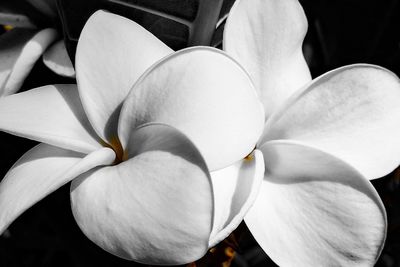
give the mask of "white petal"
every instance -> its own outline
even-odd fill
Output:
[[[248,76],[240,66],[223,52],[209,47],[196,47],[179,51],[159,62],[145,73],[132,89],[124,103],[121,113],[119,124],[119,136],[124,147],[132,129],[142,124],[150,122],[162,122],[177,128],[191,139],[204,157],[210,170],[214,170],[225,167],[243,158],[253,150],[264,126],[264,114],[262,106]]]
[[[100,168],[73,181],[71,189],[71,198],[73,214],[82,231],[95,243],[109,252],[123,258],[147,264],[175,265],[191,262],[203,256],[208,251],[208,242],[212,227],[213,207],[212,187],[207,167],[200,154],[190,141],[181,133],[169,126],[157,124],[150,124],[137,129],[132,134],[128,154],[129,159],[115,166]]]
[[[14,220],[27,209],[49,194],[79,175],[97,166],[105,164],[111,164],[114,160],[115,154],[110,148],[103,148],[92,153],[86,156],[76,152],[70,151],[44,144],[39,144],[21,157],[8,172],[0,185],[0,232],[3,232],[8,226]]]
[[[0,99],[0,130],[16,135],[83,153],[89,153],[101,147],[99,139],[94,132],[84,113],[79,97],[76,85],[49,85],[24,92],[8,96]]]
[[[266,126],[263,140],[286,139],[298,140],[328,152],[348,162],[365,176],[371,179],[383,176],[396,168],[400,162],[400,83],[398,77],[392,73],[378,66],[360,64],[343,67],[330,72],[313,81],[309,86],[295,95],[271,117]]]
[[[91,122],[99,136],[108,141],[115,138],[117,126],[113,124],[118,117],[120,105],[135,82],[153,63],[172,52],[169,48],[138,24],[126,18],[103,11],[96,11],[89,19],[83,29],[78,42],[76,57],[76,75],[81,98],[85,109]]]
[[[307,20],[301,6],[297,0],[237,0],[231,10],[225,26],[223,42],[224,50],[240,62],[249,73],[261,95],[267,117],[278,107],[295,91],[311,80],[310,74],[302,53],[302,43],[307,30]]]
[[[264,160],[262,154],[259,150],[255,150],[252,154],[235,164],[223,169],[217,171],[211,172],[211,176],[214,196],[214,221],[210,241],[210,247],[215,246],[229,235],[242,222],[243,218],[255,200],[262,182],[264,175]]]
[[[24,29],[15,28],[5,33],[0,36],[0,96],[9,95],[14,93],[19,90],[37,60],[41,56],[48,46],[51,43],[58,37],[57,32],[53,29],[45,29],[36,33],[35,31]]]
[[[384,207],[377,193],[369,181],[362,176],[354,169],[344,162],[330,154],[299,144],[282,141],[268,142],[259,149],[264,153],[266,173],[258,198],[246,216],[245,221],[256,240],[267,254],[280,266],[373,266],[383,247],[386,233],[386,215]]]
[[[66,49],[65,45],[63,40],[60,40],[48,48],[45,52],[43,56],[43,61],[46,66],[57,74],[62,76],[74,78],[75,76],[75,71]]]

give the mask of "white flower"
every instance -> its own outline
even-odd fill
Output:
[[[261,153],[252,154],[253,160],[241,160],[252,151],[263,130],[264,111],[249,77],[241,66],[223,52],[212,48],[198,47],[174,52],[137,24],[125,18],[98,10],[87,22],[79,39],[76,57],[77,85],[55,85],[41,87],[0,99],[0,130],[42,142],[28,152],[14,165],[0,184],[0,231],[4,230],[19,215],[35,203],[67,182],[71,181],[71,201],[73,214],[78,224],[87,237],[104,249],[120,257],[150,264],[179,264],[193,261],[205,254],[208,248],[227,236],[240,222],[255,197],[265,171]],[[225,168],[214,174],[220,179],[211,178],[209,171]]]
[[[59,35],[54,28],[36,29],[33,25],[25,24],[21,24],[18,18],[7,20],[7,18],[2,19],[0,14],[0,23],[6,23],[14,28],[0,35],[0,97],[12,94],[18,91],[29,74],[37,61],[42,55],[44,64],[57,74],[68,77],[74,77],[75,73],[65,47],[63,40],[59,40]],[[54,1],[38,0],[31,3],[35,8],[41,12],[44,18],[54,18],[56,11],[51,8],[56,5]],[[11,4],[16,9],[20,8],[21,3],[4,3],[4,5]],[[12,15],[6,13],[11,19]]]
[[[244,66],[255,84],[265,108],[267,118],[263,135],[257,146],[264,156],[265,164],[265,174],[258,197],[244,220],[257,241],[266,253],[280,266],[373,266],[383,247],[387,225],[385,209],[376,191],[368,180],[386,175],[398,166],[400,159],[400,84],[397,76],[378,66],[363,64],[347,66],[331,71],[312,81],[308,68],[302,54],[301,46],[307,29],[307,22],[303,11],[297,0],[237,0],[230,13],[225,27],[224,40],[224,50]]]

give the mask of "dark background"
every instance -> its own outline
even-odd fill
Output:
[[[314,77],[334,68],[353,63],[373,63],[388,68],[400,76],[400,0],[302,0],[301,2],[305,10],[309,23],[309,29],[304,48],[306,57]],[[143,266],[132,262],[122,260],[107,253],[93,244],[81,233],[71,214],[69,199],[69,184],[50,195],[19,217],[0,238],[0,265],[5,267],[22,266]],[[400,266],[400,169],[385,177],[372,182],[383,200],[387,211],[389,224],[386,245],[376,266],[394,267]],[[229,257],[229,248],[234,248],[236,252],[231,266],[275,266],[252,238],[243,223],[230,239],[219,247],[221,253],[211,253],[198,263],[199,266],[221,266],[222,261]],[[189,40],[189,35],[183,27],[156,17],[106,3],[107,7],[114,12],[126,13],[143,24],[171,46],[177,49],[205,40]],[[72,1],[65,6],[65,1],[60,1],[61,7],[60,13],[65,18],[51,22],[66,33],[69,52],[74,54],[74,34],[79,36],[79,31],[85,20],[101,1],[91,1],[93,5],[87,4],[77,12],[75,4],[83,1]],[[0,150],[2,154],[0,162],[0,177],[4,176],[7,171],[18,158],[37,143],[0,132]],[[47,69],[39,60],[24,85],[23,90],[54,83],[74,83],[74,80],[59,77]],[[151,0],[155,8],[179,16],[190,17],[199,5],[197,1]],[[222,28],[208,39],[216,47],[220,43]],[[228,0],[223,2],[219,16],[225,15],[232,3]],[[72,12],[73,17],[67,14]]]

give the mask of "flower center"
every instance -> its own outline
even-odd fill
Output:
[[[244,158],[245,161],[250,161],[254,160],[254,154],[253,153],[256,148],[255,146],[254,149],[245,157]]]
[[[251,153],[245,157],[244,160],[247,161],[252,161],[254,159],[254,155]]]
[[[111,143],[107,145],[112,149],[113,149],[116,155],[115,161],[114,161],[113,165],[116,165],[122,162],[126,159],[124,155],[124,151],[118,137],[111,137],[110,142]]]

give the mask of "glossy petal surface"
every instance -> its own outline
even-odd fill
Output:
[[[110,148],[104,148],[96,151],[86,156],[83,154],[63,149],[45,144],[39,144],[21,157],[9,171],[1,182],[0,187],[0,232],[3,232],[8,226],[14,220],[27,209],[43,198],[79,175],[94,167],[105,164],[111,164],[114,160],[115,154]]]
[[[226,167],[243,158],[253,150],[263,128],[264,116],[262,105],[258,99],[249,77],[239,65],[224,53],[215,49],[204,47],[198,47],[182,50],[166,58],[155,65],[139,80],[129,94],[122,109],[119,125],[119,136],[124,147],[131,130],[140,125],[150,122],[163,122],[180,130],[192,140],[205,159],[210,170]]]
[[[263,140],[286,139],[298,140],[328,152],[349,163],[369,179],[380,177],[390,172],[397,167],[400,162],[400,126],[399,122],[400,114],[400,83],[398,78],[392,73],[380,67],[371,65],[350,65],[330,72],[313,81],[309,86],[295,95],[272,116],[265,129]]]
[[[3,96],[12,94],[19,90],[25,79],[28,75],[36,62],[46,49],[50,43],[54,41],[57,37],[57,32],[53,29],[45,29],[39,32],[31,30],[15,28],[5,33],[0,36],[0,96]]]
[[[43,56],[43,61],[46,66],[53,71],[59,75],[72,78],[75,77],[75,71],[66,49],[65,45],[63,40],[59,40],[54,44],[49,47],[45,52]]]
[[[214,221],[213,228],[210,240],[210,247],[215,246],[229,235],[242,221],[244,216],[255,200],[264,176],[264,160],[262,154],[259,150],[254,150],[249,156],[235,164],[223,169],[217,171],[211,172],[211,176],[214,195]]]
[[[311,80],[310,74],[302,53],[302,43],[307,30],[307,20],[301,6],[297,0],[237,0],[229,13],[224,32],[223,46],[225,51],[239,61],[249,73],[257,88],[260,92],[261,98],[264,105],[267,117],[289,97],[295,91]]]
[[[76,85],[49,85],[24,92],[8,96],[0,99],[0,129],[5,132],[68,149],[84,153],[89,153],[101,147],[99,141],[90,125],[84,112],[80,101]]]
[[[169,126],[157,124],[152,124],[141,127],[131,134],[129,159],[115,166],[101,168],[88,173],[73,181],[71,189],[71,198],[73,213],[78,224],[84,233],[95,243],[109,252],[120,257],[148,264],[174,265],[191,262],[203,256],[208,248],[208,242],[212,227],[213,205],[212,188],[208,170],[200,154],[190,141],[183,134]]]
[[[76,68],[77,82],[84,107],[92,124],[99,136],[109,141],[116,137],[117,120],[121,103],[140,75],[155,62],[173,51],[150,33],[136,23],[123,17],[103,11],[98,11],[89,18],[83,29],[79,39],[76,55]]]
[[[386,215],[384,207],[377,193],[369,181],[346,163],[327,153],[299,144],[281,141],[267,143],[260,148],[264,155],[266,167],[266,174],[257,200],[244,219],[246,223],[257,241],[268,255],[280,266],[373,266],[380,253],[384,243],[386,231]]]

